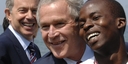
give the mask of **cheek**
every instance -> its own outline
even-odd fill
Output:
[[[15,16],[14,19],[16,19],[18,21],[24,21],[26,17],[26,14],[22,14],[18,13],[13,16]]]
[[[84,37],[84,30],[82,29],[80,29],[79,34],[81,37]]]
[[[104,27],[109,28],[114,26],[115,24],[114,20],[103,19],[98,22],[96,24],[102,27]]]

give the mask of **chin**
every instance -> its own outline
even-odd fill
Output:
[[[59,53],[54,52],[56,53],[54,53],[53,51],[53,54],[55,57],[60,59],[65,58],[65,54]]]
[[[92,50],[97,51],[101,48],[99,47],[92,47]]]
[[[65,58],[63,55],[54,55],[55,57],[60,59]]]
[[[28,36],[34,35],[33,34],[33,32],[29,31],[24,31],[23,33]]]
[[[98,43],[96,43],[92,45],[88,45],[93,49],[91,50],[97,50],[101,48],[101,45]]]

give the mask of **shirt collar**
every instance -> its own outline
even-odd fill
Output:
[[[81,61],[85,61],[89,59],[95,60],[93,59],[94,57],[94,53],[91,48],[87,45],[86,44],[86,48],[84,54],[81,59]]]
[[[16,31],[15,31],[11,25],[8,26],[10,27],[8,27],[18,40],[25,51],[26,50],[27,50],[28,45],[29,47],[30,42],[33,42],[33,40],[30,41],[26,39],[20,34]]]
[[[63,59],[68,63],[66,64],[76,64],[77,61],[76,61],[66,58]]]
[[[82,63],[87,60],[93,60],[94,62],[94,53],[91,48],[87,45],[86,44],[86,48],[83,55],[81,59]],[[76,64],[77,61],[76,61],[66,58],[63,59],[68,63],[66,64]]]

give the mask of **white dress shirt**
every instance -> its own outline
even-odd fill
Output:
[[[32,42],[34,41],[32,40],[30,41],[26,39],[20,34],[16,31],[15,31],[11,25],[10,24],[8,28],[10,29],[10,30],[18,40],[25,51],[27,56],[28,56],[28,57],[30,61],[30,57],[29,50],[27,49],[31,41]]]
[[[86,48],[84,54],[81,59],[82,63],[79,64],[94,64],[95,56],[94,58],[94,53],[91,48],[87,45],[86,44]],[[76,64],[77,61],[76,61],[66,58],[63,59],[68,63],[66,64]]]

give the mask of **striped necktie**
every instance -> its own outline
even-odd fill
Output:
[[[34,44],[32,43],[30,43],[28,47],[28,48],[30,52],[30,60],[31,64],[37,60],[36,55],[35,49],[34,48]]]

